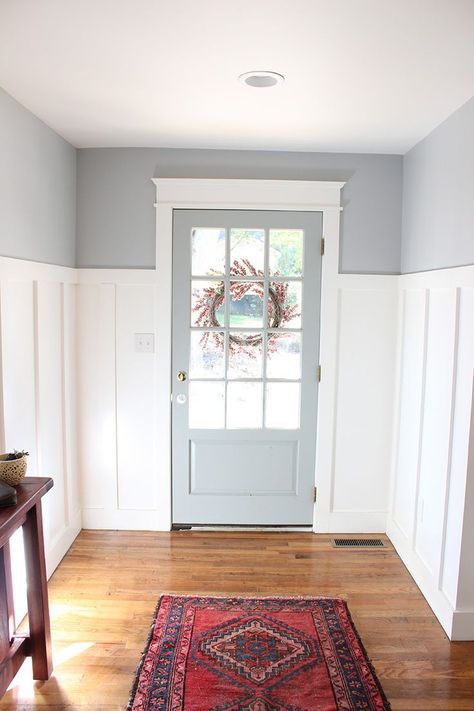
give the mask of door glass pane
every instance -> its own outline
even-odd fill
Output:
[[[267,383],[266,388],[266,409],[265,424],[266,428],[281,429],[297,429],[299,425],[300,397],[300,383]]]
[[[189,420],[192,427],[259,429],[263,427],[282,429],[298,429],[300,414],[300,383],[273,383],[266,380],[296,381],[302,378],[302,339],[301,328],[304,233],[303,229],[249,229],[230,226],[226,228],[192,228],[191,326],[189,375],[191,380],[228,381],[224,382],[189,383]]]
[[[271,332],[268,336],[267,355],[267,378],[289,379],[289,380],[301,378],[301,334],[297,333],[275,334]]]
[[[220,281],[200,281],[194,280],[191,285],[191,325],[203,327],[210,326],[216,327],[220,326],[224,326],[225,321],[224,302],[224,282]]]
[[[268,325],[272,328],[300,328],[301,322],[302,300],[301,302],[302,286],[301,281],[272,281],[269,286],[268,315]]]
[[[227,376],[232,379],[243,378],[260,378],[262,374],[262,363],[263,337],[262,333],[240,332],[230,332],[229,337],[229,347],[228,370]]]
[[[231,274],[239,274],[242,276],[263,276],[264,264],[265,240],[265,231],[260,229],[240,229],[236,228],[230,230],[230,256]]]
[[[255,328],[261,328],[263,325],[263,303],[264,287],[263,282],[253,281],[244,281],[240,282],[231,282],[230,287],[230,327]]]
[[[225,409],[224,405],[225,399],[225,387],[224,382],[189,382],[189,427],[193,429],[223,429],[225,426]]]
[[[192,275],[196,276],[219,275],[224,274],[225,268],[225,228],[210,228],[200,227],[192,229]]]
[[[229,382],[227,388],[227,428],[234,429],[240,428],[247,429],[256,429],[262,427],[263,397],[262,399],[263,389],[262,383],[236,382]]]
[[[303,230],[281,229],[278,229],[269,231],[269,267],[271,275],[296,276],[301,276],[303,269],[303,254],[304,234]]]
[[[191,331],[190,356],[190,378],[198,379],[201,378],[209,378],[216,379],[224,377],[224,334],[221,332],[203,331]]]

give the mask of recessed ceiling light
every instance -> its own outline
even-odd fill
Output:
[[[281,83],[285,80],[284,76],[278,73],[270,71],[252,71],[244,73],[239,76],[239,80],[246,84],[255,88],[265,88],[274,86],[279,83]]]

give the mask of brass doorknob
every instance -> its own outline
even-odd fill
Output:
[[[181,382],[183,382],[187,379],[187,375],[185,371],[178,371],[177,376],[177,380]]]

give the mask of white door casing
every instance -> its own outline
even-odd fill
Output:
[[[157,445],[161,467],[158,473],[160,509],[157,528],[168,531],[171,526],[171,460],[172,324],[172,245],[174,209],[218,209],[308,211],[321,212],[323,217],[323,235],[325,242],[325,252],[322,264],[320,345],[320,361],[322,369],[322,378],[319,389],[315,483],[319,491],[314,513],[313,528],[319,531],[327,530],[331,496],[332,443],[335,406],[335,363],[334,356],[337,337],[337,278],[339,262],[340,195],[344,182],[255,180],[197,179],[156,179],[152,179],[156,187],[156,268],[158,309],[156,326],[158,367],[161,386],[157,394]]]

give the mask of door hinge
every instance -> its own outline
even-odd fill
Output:
[[[317,488],[315,485],[313,488],[313,502],[316,503],[317,499]]]
[[[317,373],[316,378],[317,376],[317,381],[318,383],[321,382],[321,376],[322,372],[321,365],[318,365],[317,368]]]
[[[320,252],[321,256],[323,256],[325,252],[325,239],[323,238],[321,238],[320,245]]]

